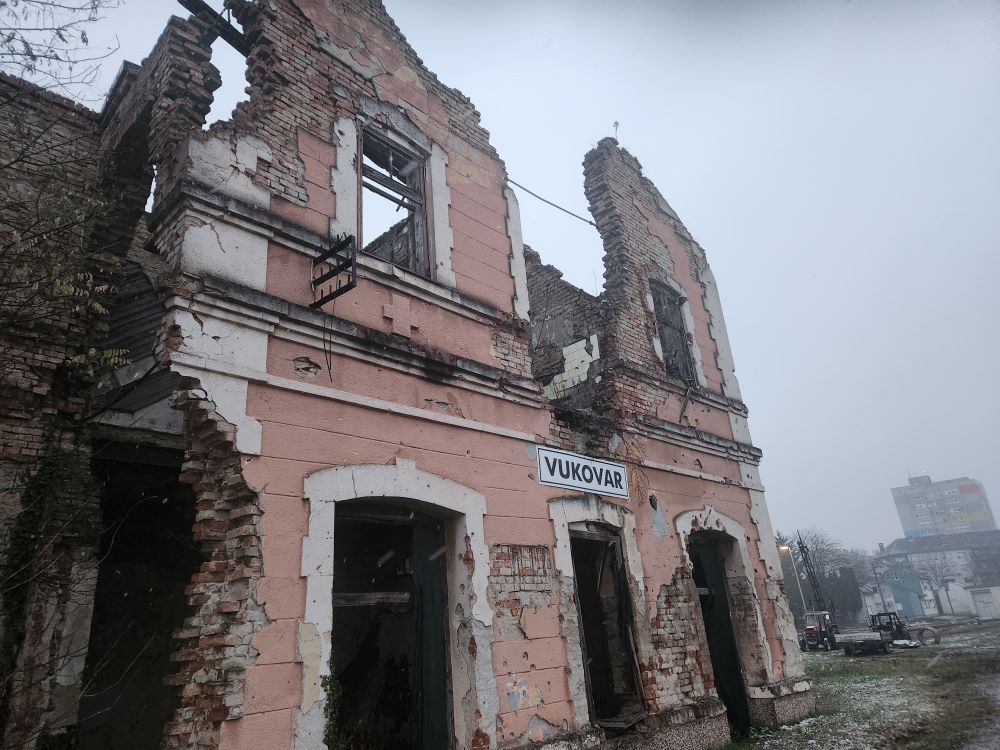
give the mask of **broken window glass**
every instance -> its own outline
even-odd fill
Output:
[[[654,283],[651,287],[655,314],[665,366],[668,374],[678,377],[689,384],[695,382],[695,373],[689,345],[689,335],[684,321],[683,304],[687,301],[680,293],[668,286]]]
[[[425,277],[430,277],[427,247],[425,200],[425,159],[400,145],[388,137],[366,129],[363,133],[362,194],[362,224],[363,252]]]

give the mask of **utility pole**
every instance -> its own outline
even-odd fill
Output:
[[[801,585],[801,578],[800,578],[791,548],[787,545],[781,545],[778,550],[788,552],[797,584],[799,594],[804,614],[808,609]]]
[[[882,612],[888,612],[888,608],[886,603],[877,571],[875,562],[873,560],[872,565],[873,575],[878,592],[882,602]]]
[[[803,541],[799,532],[798,535],[798,547],[805,570],[813,591],[813,596],[817,611],[827,611],[826,601],[814,566],[808,548]],[[831,601],[829,610],[832,614],[835,622],[836,620],[836,612],[832,601]]]

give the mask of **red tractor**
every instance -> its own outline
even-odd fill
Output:
[[[838,648],[836,636],[837,628],[828,611],[806,611],[803,616],[804,624],[800,638],[800,646],[803,651],[822,649],[828,651]]]

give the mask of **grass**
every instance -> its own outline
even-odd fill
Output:
[[[847,657],[841,652],[806,654],[806,667],[817,698],[817,714],[797,724],[771,729],[753,731],[747,739],[729,744],[728,750],[960,750],[964,743],[994,719],[995,707],[982,690],[984,680],[1000,680],[1000,629],[947,636],[942,644],[895,652],[891,655]]]

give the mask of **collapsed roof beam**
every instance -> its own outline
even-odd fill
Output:
[[[179,4],[204,23],[221,38],[244,56],[249,54],[249,46],[243,33],[231,24],[226,18],[209,6],[205,0],[178,0]]]

